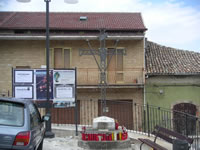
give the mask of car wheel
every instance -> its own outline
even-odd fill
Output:
[[[42,140],[37,150],[42,150],[43,148],[43,140]]]

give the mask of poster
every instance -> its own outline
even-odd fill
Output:
[[[20,98],[29,99],[33,99],[33,86],[29,85],[25,86],[15,86],[14,88],[15,98]]]
[[[33,83],[34,82],[33,78],[34,80],[33,75],[33,70],[15,70],[14,73],[14,82],[17,83]]]
[[[54,101],[53,106],[56,108],[62,108],[71,107],[75,107],[75,102],[71,101],[62,101],[58,100],[60,101]]]
[[[54,88],[54,98],[53,103],[54,101],[54,107],[62,108],[63,107],[74,107],[75,105],[75,70],[54,70],[53,76]]]
[[[56,86],[55,90],[56,88],[56,94],[55,98],[73,98],[73,88],[69,86]]]
[[[54,70],[54,76],[53,74],[54,78],[54,84],[75,84],[75,70]]]
[[[46,90],[47,92],[46,84],[46,70],[36,70],[35,74],[36,76],[36,99],[39,100],[46,100],[47,95],[46,92],[47,94]],[[49,95],[50,99],[53,99],[53,72],[54,71],[50,70],[49,77]]]

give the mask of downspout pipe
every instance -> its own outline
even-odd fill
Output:
[[[145,57],[146,51],[146,46],[147,38],[144,37],[143,41],[144,39],[144,77],[143,75],[144,81],[144,89],[143,92],[144,90],[143,96],[144,94],[144,107],[146,104],[146,80],[145,76],[146,70],[146,61]]]

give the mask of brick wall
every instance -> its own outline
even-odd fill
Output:
[[[83,90],[78,90],[78,95],[77,99],[80,100],[80,123],[83,124],[92,124],[92,119],[98,116],[98,101],[101,97],[100,96],[100,91],[99,93],[97,89],[92,89],[86,90],[81,89]],[[133,103],[136,103],[143,104],[143,90],[141,89],[134,88],[132,89],[107,89],[107,94],[106,98],[108,101],[111,100],[121,100],[119,101],[128,100],[132,100]],[[132,119],[135,120],[135,118]],[[126,117],[125,115],[124,117]]]
[[[43,41],[0,41],[0,88],[0,93],[2,93],[2,91],[9,91],[11,95],[12,85],[12,67],[14,68],[17,66],[29,66],[32,68],[41,68],[39,67],[43,64],[45,64],[45,42]]]
[[[46,64],[45,59],[45,41],[21,41],[17,40],[17,41],[12,40],[8,41],[4,40],[0,42],[0,73],[1,71],[0,78],[0,93],[9,91],[11,95],[11,87],[12,83],[11,70],[17,66],[29,66],[32,68],[40,68],[41,66]],[[122,47],[126,48],[126,53],[127,53],[124,57],[124,66],[126,73],[124,76],[126,83],[132,83],[136,78],[143,81],[144,79],[143,73],[144,59],[144,55],[143,40],[133,41],[120,41],[117,47]],[[50,41],[50,47],[52,48],[57,47],[61,47],[72,48],[72,56],[71,67],[77,67],[79,71],[79,69],[94,69],[87,71],[87,74],[90,73],[89,79],[94,83],[98,84],[99,76],[98,69],[94,59],[92,55],[86,56],[79,56],[79,49],[89,49],[86,41]],[[99,41],[91,41],[92,48],[98,49],[99,45]],[[107,47],[114,47],[114,41],[107,41],[106,44]],[[82,78],[85,83],[85,79],[80,75],[78,78],[78,83],[80,84]]]
[[[29,66],[32,68],[40,68],[41,66],[46,64],[45,59],[45,41],[0,41],[0,93],[9,91],[11,95],[12,91],[12,75],[11,70],[17,66]],[[79,56],[79,49],[89,49],[86,41],[50,41],[50,48],[71,48],[71,57],[72,55],[71,66],[72,68],[77,67],[78,71],[78,84],[92,83],[98,84],[99,80],[99,73],[98,68],[94,59],[92,55],[86,56]],[[133,41],[120,41],[117,47],[122,47],[126,49],[126,54],[123,58],[124,78],[124,83],[120,84],[133,84],[135,79],[144,83],[144,74],[143,70],[144,64],[144,53],[143,40]],[[98,116],[98,101],[100,98],[100,91],[95,88],[90,89],[78,89],[77,98],[80,102],[80,123],[83,124],[92,123],[92,119]],[[136,88],[122,88],[108,89],[106,99],[111,100],[130,100],[134,103],[143,103],[143,89],[135,87]],[[92,48],[97,49],[99,48],[99,41],[91,41]],[[105,45],[109,48],[114,48],[114,41],[107,41]],[[45,113],[43,109],[41,109],[40,113],[44,114]],[[98,56],[96,60],[99,60]],[[85,72],[83,71],[88,70]],[[135,120],[135,118],[132,119]]]

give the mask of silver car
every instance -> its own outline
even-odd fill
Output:
[[[38,110],[35,104],[30,100],[21,100],[10,98],[0,98],[0,150],[8,150],[12,149],[19,150],[17,149],[24,150],[42,150],[43,146],[43,142],[45,130],[44,123],[43,119],[42,119]]]

